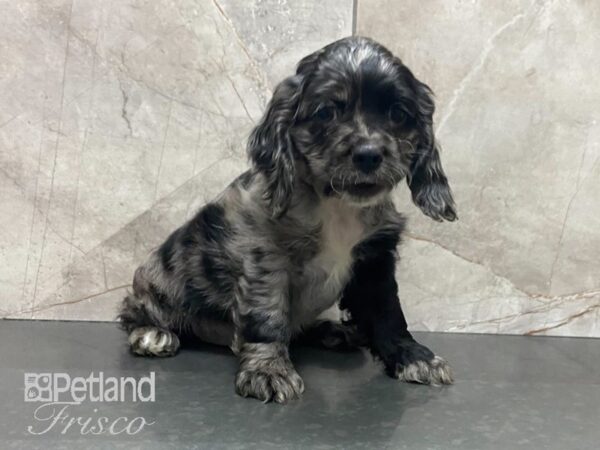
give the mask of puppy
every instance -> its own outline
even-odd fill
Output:
[[[395,276],[396,250],[405,222],[390,200],[390,191],[406,178],[415,204],[427,215],[438,221],[456,219],[454,202],[440,159],[432,127],[434,108],[431,90],[383,46],[367,38],[349,37],[333,43],[301,60],[294,75],[282,81],[276,88],[265,113],[248,140],[248,153],[253,167],[235,179],[220,196],[202,208],[195,217],[174,232],[134,273],[133,292],[124,299],[119,316],[122,327],[128,332],[132,352],[147,356],[172,356],[179,350],[181,338],[194,338],[231,347],[240,359],[234,386],[238,394],[281,403],[300,396],[305,388],[289,357],[288,346],[294,338],[334,348],[364,345],[382,362],[388,376],[405,381],[436,385],[452,383],[452,373],[446,361],[415,341],[408,330],[398,297]],[[343,323],[316,320],[321,313],[337,303],[347,318]]]

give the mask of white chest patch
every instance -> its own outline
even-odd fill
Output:
[[[329,199],[322,202],[317,212],[319,222],[321,223],[320,250],[317,254],[305,267],[299,289],[292,304],[292,321],[296,328],[313,321],[320,313],[329,308],[338,300],[341,293],[350,276],[352,263],[352,249],[365,236],[365,228],[359,217],[359,209],[337,199]]]

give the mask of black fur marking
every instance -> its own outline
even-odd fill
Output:
[[[192,248],[198,245],[201,238],[205,243],[218,244],[222,244],[231,234],[231,227],[225,218],[225,213],[224,209],[221,205],[213,204],[206,204],[192,220],[183,231],[182,240],[182,245],[187,248]]]
[[[169,237],[160,247],[158,251],[159,256],[164,267],[166,271],[170,273],[174,270],[173,260],[176,252],[176,243],[179,237],[179,230],[175,230]]]
[[[357,326],[359,330],[367,336],[371,352],[383,361],[389,376],[395,376],[397,365],[405,365],[419,360],[428,361],[434,356],[430,350],[416,342],[408,330],[407,324],[398,299],[398,286],[395,278],[396,248],[399,238],[399,232],[378,235],[364,243],[357,249],[357,253],[371,256],[357,259],[353,267],[353,276],[344,291],[340,304],[341,308],[350,312],[351,318],[349,322]]]
[[[253,171],[249,170],[248,170],[242,174],[238,177],[238,180],[240,184],[244,189],[248,189],[251,185],[254,179],[255,175]]]
[[[165,311],[171,309],[167,296],[159,290],[155,284],[151,283],[149,285],[149,293],[155,304]]]
[[[234,287],[234,277],[231,265],[225,260],[206,251],[202,255],[202,263],[204,276],[216,287],[219,292],[228,293],[232,291]]]
[[[281,342],[287,340],[287,331],[285,326],[277,324],[272,320],[271,316],[259,310],[257,310],[243,316],[243,320],[242,335],[245,342],[252,343],[262,343]]]
[[[256,247],[251,250],[251,254],[253,258],[254,263],[257,264],[261,262],[264,258],[266,256],[266,252],[261,248],[260,247]]]
[[[339,351],[350,351],[355,350],[366,344],[365,336],[361,336],[356,327],[346,324],[324,320],[317,322],[304,330],[299,335],[295,337],[294,343],[298,343],[304,345],[329,348]]]
[[[207,294],[199,288],[193,285],[193,283],[188,281],[185,285],[184,292],[184,299],[183,304],[190,312],[192,314],[202,317],[218,320],[229,320],[229,311],[214,304],[209,304],[207,301]]]
[[[362,242],[353,249],[353,254],[358,260],[370,257],[370,256],[375,255],[383,249],[389,252],[394,252],[400,241],[400,237],[401,233],[404,228],[404,223],[400,223],[388,230],[383,230],[376,233]]]
[[[222,206],[214,204],[210,204],[205,206],[198,216],[198,226],[201,230],[205,241],[213,243],[222,243],[231,233],[230,225],[225,218],[225,212]]]
[[[208,281],[215,282],[220,281],[220,277],[219,270],[222,269],[212,256],[206,252],[202,254],[202,263],[204,274]]]
[[[140,303],[133,294],[129,294],[124,300],[118,317],[120,329],[121,328],[129,333],[136,328],[144,326],[155,324],[155,319],[146,309],[143,303]]]

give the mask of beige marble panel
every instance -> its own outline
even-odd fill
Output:
[[[245,143],[249,130],[260,116],[275,82],[292,71],[298,59],[331,41],[352,33],[352,1],[322,2],[303,0],[298,2],[213,0],[127,0],[115,2],[85,0],[25,0],[17,2],[2,1],[0,20],[0,256],[0,317],[47,319],[113,320],[117,305],[131,281],[133,271],[150,250],[246,167]]]
[[[442,158],[456,195],[460,220],[453,224],[437,224],[421,216],[408,200],[406,187],[397,192],[398,205],[410,215],[409,234],[402,252],[404,259],[399,277],[404,288],[403,298],[413,329],[484,332],[600,336],[600,191],[600,125],[597,111],[600,104],[600,43],[597,31],[600,27],[600,5],[585,1],[515,0],[499,3],[479,1],[468,2],[361,0],[358,5],[357,32],[377,39],[395,51],[437,94],[436,130],[444,150]]]
[[[258,117],[275,83],[305,54],[351,32],[352,2],[194,0],[99,2],[88,0],[2,2],[0,21],[0,199],[0,316],[51,319],[111,320],[135,267],[150,249],[245,167],[244,144],[247,133]],[[412,328],[429,330],[600,336],[600,201],[598,89],[600,7],[587,1],[442,2],[359,0],[357,30],[392,47],[438,94],[436,125],[444,149],[443,160],[458,199],[460,222],[440,225],[423,218],[410,203],[405,186],[397,191],[398,204],[411,218],[399,274],[403,299]]]

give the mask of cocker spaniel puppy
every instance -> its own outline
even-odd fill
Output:
[[[305,388],[290,359],[288,350],[291,340],[301,339],[333,348],[364,345],[382,362],[388,375],[399,380],[429,384],[451,384],[452,374],[446,361],[415,341],[409,332],[398,298],[395,271],[397,247],[405,222],[390,200],[390,191],[406,178],[415,204],[427,215],[438,221],[456,219],[455,207],[433,133],[432,118],[434,107],[431,91],[390,51],[368,38],[350,37],[333,43],[301,60],[294,75],[282,81],[276,88],[267,110],[249,138],[248,151],[253,167],[235,179],[220,196],[203,207],[194,218],[172,233],[135,273],[132,293],[124,299],[119,317],[134,354],[152,356],[172,356],[179,350],[180,338],[191,337],[231,347],[240,359],[234,387],[240,395],[281,403],[299,396]],[[338,302],[346,318],[342,323],[318,320],[318,315]]]

